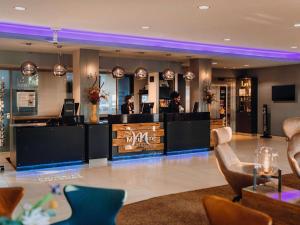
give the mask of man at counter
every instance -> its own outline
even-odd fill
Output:
[[[179,113],[184,112],[184,108],[182,106],[180,102],[181,98],[180,94],[178,92],[174,91],[175,92],[172,92],[170,96],[171,100],[168,107],[168,112],[171,113]]]
[[[130,95],[126,95],[128,96],[125,96],[124,102],[126,103],[122,104],[121,109],[121,113],[124,114],[133,114],[134,112],[134,104],[133,97]]]

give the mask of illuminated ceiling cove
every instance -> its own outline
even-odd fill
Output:
[[[237,56],[251,57],[278,60],[294,61],[295,62],[300,61],[300,53],[295,52],[279,51],[263,49],[236,47],[191,42],[152,38],[134,36],[113,34],[92,32],[62,28],[58,32],[58,38],[59,42],[67,43],[90,44],[100,46],[120,47],[141,49],[189,53],[198,54]],[[34,40],[43,41],[51,41],[53,36],[53,30],[49,27],[35,26],[7,23],[0,23],[0,37],[7,38],[13,38]]]

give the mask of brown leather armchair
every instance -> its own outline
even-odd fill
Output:
[[[236,203],[234,203],[226,199],[216,196],[205,196],[203,199],[203,204],[208,218],[211,225],[268,225],[272,225],[272,218],[268,215],[259,211],[248,208]]]
[[[14,210],[22,198],[23,196],[23,188],[21,187],[10,187],[6,188],[0,188],[0,216],[4,216],[10,218],[11,218],[12,215]]]
[[[225,178],[237,196],[232,201],[238,201],[242,196],[242,188],[247,187],[253,185],[253,171],[255,164],[253,163],[241,162],[236,155],[229,144],[232,138],[232,131],[230,127],[225,127],[221,128],[215,129],[212,132],[215,144],[216,145],[215,150],[215,154],[218,164],[219,168],[223,174]],[[258,184],[264,183],[268,180],[262,179],[257,179]]]
[[[287,152],[288,160],[294,174],[300,178],[300,117],[292,117],[294,118],[289,118],[284,121],[283,124],[283,130],[287,138],[288,143]]]

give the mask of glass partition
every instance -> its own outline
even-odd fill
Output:
[[[111,74],[110,74],[102,73],[104,74],[100,74],[100,86],[103,82],[102,91],[103,91],[108,94],[108,96],[107,100],[105,100],[101,99],[99,106],[100,112],[100,114],[107,114],[105,115],[112,114],[116,114],[116,79],[113,78]]]

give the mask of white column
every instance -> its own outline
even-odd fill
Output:
[[[95,80],[94,77],[98,76],[99,79],[99,51],[97,50],[80,49],[73,52],[73,97],[76,102],[80,103],[80,115],[84,115],[86,121],[88,120],[89,112],[90,111],[89,107],[90,103],[88,99],[88,90],[93,84]],[[98,81],[96,85],[99,85]]]
[[[159,73],[157,72],[152,72],[154,73],[149,73],[148,80],[148,101],[150,102],[154,102],[153,113],[159,113]]]

